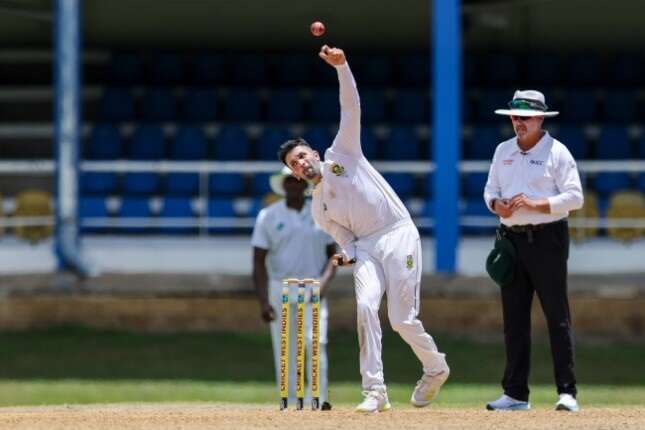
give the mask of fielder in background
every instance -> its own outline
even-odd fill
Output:
[[[270,324],[276,374],[276,380],[279,381],[280,335],[279,312],[281,308],[282,280],[286,278],[315,278],[320,280],[320,292],[322,300],[320,306],[320,399],[323,411],[331,408],[328,398],[328,365],[326,348],[327,340],[328,310],[325,295],[328,284],[336,270],[330,259],[337,251],[333,240],[313,222],[310,209],[311,203],[305,198],[306,183],[295,178],[287,167],[272,176],[269,181],[273,192],[286,197],[261,210],[256,220],[252,237],[253,255],[253,281],[260,303],[262,319]],[[295,330],[290,330],[289,400],[292,404],[295,400],[296,368],[295,364],[296,350]],[[306,335],[307,363],[311,357],[311,306],[307,299],[306,322]],[[297,291],[294,287],[291,292],[291,327],[295,327]],[[311,366],[307,365],[308,372],[307,377],[311,382]],[[310,284],[305,297],[311,297]],[[311,398],[309,391],[307,397]]]
[[[344,251],[333,259],[338,264],[355,264],[354,272],[357,307],[357,325],[360,353],[360,368],[365,399],[355,408],[362,412],[386,411],[390,408],[384,378],[382,359],[381,329],[378,312],[383,295],[387,293],[388,316],[392,327],[411,347],[423,366],[423,374],[412,394],[411,403],[416,406],[427,406],[434,398],[450,373],[443,353],[439,353],[432,337],[426,333],[421,322],[417,317],[419,311],[421,268],[421,246],[419,234],[407,210],[395,192],[364,156],[361,147],[360,102],[356,85],[343,51],[324,45],[318,55],[338,72],[341,113],[339,130],[330,148],[326,150],[324,163],[305,140],[299,138],[284,142],[278,153],[279,159],[293,171],[294,175],[313,184],[312,212],[315,221],[337,241]]]
[[[569,251],[569,236],[567,218],[569,211],[582,208],[583,192],[575,160],[567,148],[542,128],[544,118],[554,116],[559,112],[549,111],[542,93],[532,90],[516,91],[508,109],[498,109],[494,113],[509,116],[516,136],[498,145],[494,154],[483,197],[490,210],[501,217],[496,243],[509,242],[513,262],[508,277],[499,277],[495,270],[488,270],[501,287],[506,353],[506,366],[502,382],[504,393],[499,399],[487,404],[488,410],[525,410],[530,408],[528,381],[530,367],[531,331],[531,308],[534,292],[538,296],[547,322],[551,346],[555,377],[559,399],[556,404],[557,410],[578,411],[576,381],[574,371],[574,350],[567,290],[567,263]],[[487,267],[495,265],[489,261]]]

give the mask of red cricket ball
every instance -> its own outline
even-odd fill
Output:
[[[318,37],[322,36],[325,32],[325,27],[323,23],[319,21],[318,21],[311,23],[310,29],[311,33],[316,37]]]

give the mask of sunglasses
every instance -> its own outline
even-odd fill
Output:
[[[547,105],[537,100],[521,99],[514,99],[508,103],[509,108],[514,109],[534,110],[545,111],[548,109]]]

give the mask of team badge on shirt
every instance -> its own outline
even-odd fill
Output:
[[[279,222],[276,227],[276,230],[280,231],[284,228],[284,224],[283,222]]]
[[[412,269],[413,267],[413,256],[411,255],[407,255],[406,260],[406,268],[408,269]]]
[[[331,167],[331,172],[337,176],[342,176],[345,172],[345,168],[341,165],[337,163],[333,163]]]

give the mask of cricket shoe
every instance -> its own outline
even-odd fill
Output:
[[[579,407],[577,401],[571,394],[564,393],[559,395],[559,399],[556,405],[556,410],[560,411],[579,412]]]
[[[365,398],[355,409],[357,412],[370,413],[383,412],[388,410],[391,408],[391,404],[389,402],[386,390],[383,388],[374,389],[363,391]]]
[[[411,403],[417,407],[424,407],[430,404],[437,396],[441,387],[445,382],[448,379],[450,371],[448,369],[434,376],[424,374],[417,383],[411,397]]]
[[[494,401],[487,404],[486,407],[487,410],[513,411],[530,410],[530,403],[528,402],[517,400],[504,394],[500,398]]]

